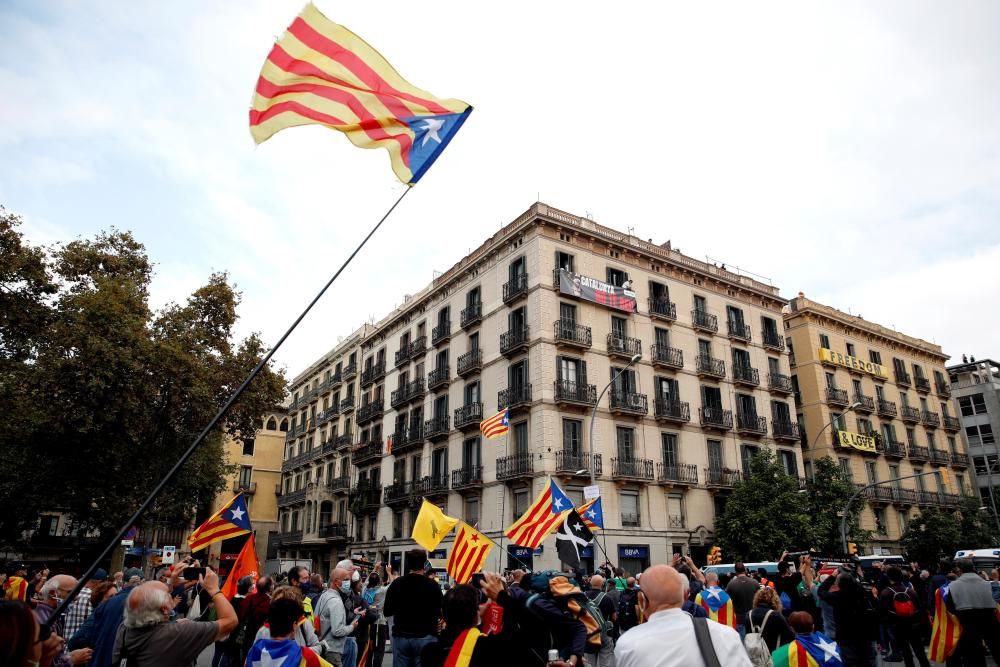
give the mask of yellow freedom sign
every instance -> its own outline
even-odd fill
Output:
[[[865,435],[844,431],[837,431],[838,444],[842,447],[851,448],[868,452],[876,452],[876,441],[874,436],[869,435]]]
[[[826,348],[818,348],[818,355],[821,362],[831,363],[837,365],[853,370],[861,371],[883,379],[888,379],[889,376],[886,368],[879,364],[869,361],[865,361],[852,356],[842,354]]]

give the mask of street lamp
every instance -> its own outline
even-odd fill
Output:
[[[590,481],[591,486],[595,485],[594,445],[593,447],[594,433],[594,429],[596,417],[596,413],[601,400],[607,391],[618,379],[622,374],[641,358],[641,354],[637,353],[632,356],[626,366],[618,371],[603,389],[597,399],[591,414],[591,418],[589,432],[589,457]]]
[[[819,439],[825,430],[830,427],[843,416],[843,414],[827,422],[815,436],[810,447],[810,461],[814,461],[815,456],[814,452]],[[861,406],[861,402],[854,402],[846,408],[844,414],[854,411],[857,408]]]

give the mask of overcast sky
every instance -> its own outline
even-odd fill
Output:
[[[628,4],[512,1],[491,5],[443,0],[429,4],[316,1],[321,11],[365,38],[417,87],[472,103],[476,110],[440,159],[277,356],[293,376],[371,316],[382,316],[540,198],[546,203],[654,241],[766,276],[788,297],[798,293],[943,345],[946,353],[998,357],[1000,271],[1000,2],[980,2],[734,3],[665,2]],[[182,299],[216,270],[227,270],[244,294],[241,327],[273,342],[400,192],[385,152],[356,150],[343,135],[318,127],[287,129],[256,149],[247,129],[247,112],[256,78],[273,41],[303,7],[301,0],[97,3],[15,0],[0,7],[0,204],[25,216],[27,236],[36,244],[93,235],[112,226],[133,231],[156,263],[155,304]]]

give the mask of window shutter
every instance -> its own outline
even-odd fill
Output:
[[[579,363],[580,373],[579,371],[580,383],[581,385],[586,386],[587,384],[587,364],[585,360],[581,360]]]
[[[557,382],[561,383],[563,379],[562,375],[563,359],[565,359],[561,356],[556,356],[556,378]]]

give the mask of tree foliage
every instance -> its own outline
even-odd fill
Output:
[[[810,543],[819,552],[825,554],[838,554],[842,552],[841,527],[842,510],[856,490],[852,480],[833,458],[826,456],[813,461],[813,477],[806,486],[806,499],[807,511],[811,519],[813,537]],[[865,503],[859,498],[849,508],[847,531],[848,539],[861,547],[871,539],[871,531],[860,530],[860,515]]]
[[[934,507],[926,508],[910,521],[901,539],[901,546],[909,558],[925,565],[932,565],[944,557],[951,558],[960,549],[988,548],[998,543],[1000,536],[996,530],[992,515],[980,510],[979,497],[964,497],[955,510]]]
[[[21,219],[0,209],[0,411],[0,447],[5,465],[0,468],[0,541],[13,542],[47,510],[67,511],[79,527],[104,531],[117,527],[133,512],[263,355],[265,348],[256,334],[235,342],[234,333],[240,296],[223,273],[213,275],[182,304],[171,304],[155,312],[149,307],[149,287],[154,271],[142,245],[129,233],[116,230],[46,249],[29,246],[19,229]],[[159,498],[154,509],[160,520],[184,521],[221,491],[229,470],[222,447],[223,428],[213,432]],[[285,383],[282,374],[266,367],[226,417],[224,431],[234,437],[252,437],[263,413],[282,401]]]

